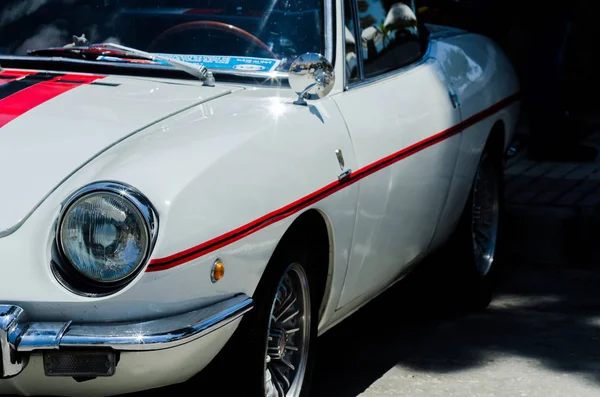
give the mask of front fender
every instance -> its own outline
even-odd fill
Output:
[[[241,293],[252,296],[266,265],[280,238],[298,215],[310,207],[333,213],[339,224],[353,225],[355,205],[351,188],[328,193],[327,187],[336,184],[341,170],[335,154],[336,149],[343,150],[346,168],[355,168],[354,155],[344,122],[332,100],[326,98],[307,107],[293,105],[289,89],[244,89],[236,94],[214,100],[169,118],[129,138],[100,155],[62,184],[35,212],[16,233],[0,241],[0,258],[19,258],[18,265],[4,265],[18,282],[0,292],[0,299],[20,306],[37,319],[88,321],[92,320],[113,321],[152,318],[186,311]],[[57,283],[49,269],[50,248],[54,237],[54,224],[63,200],[82,186],[100,180],[120,181],[134,186],[150,199],[158,212],[159,236],[148,268],[127,287],[114,295],[102,298],[85,298],[70,293]],[[225,277],[217,283],[211,282],[210,271],[217,257],[225,264]],[[338,234],[342,246],[349,244],[352,231],[350,227],[346,232]],[[339,274],[345,274],[345,267],[340,267]]]

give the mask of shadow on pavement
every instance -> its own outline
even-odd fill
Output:
[[[443,305],[451,291],[442,277],[435,277],[432,268],[441,264],[438,260],[435,264],[429,263],[322,337],[319,342],[319,362],[312,396],[356,397],[394,366],[403,367],[408,374],[418,372],[439,374],[466,370],[492,363],[498,356],[512,356],[531,359],[553,371],[583,376],[600,385],[600,295],[596,293],[600,275],[596,269],[532,266],[514,266],[507,268],[497,296],[486,312],[461,314]]]

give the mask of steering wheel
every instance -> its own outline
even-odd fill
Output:
[[[174,26],[166,30],[156,37],[149,47],[149,51],[152,52],[152,49],[160,42],[167,39],[171,36],[192,30],[213,30],[228,33],[236,37],[246,41],[268,53],[273,59],[277,59],[276,54],[260,39],[247,31],[236,26],[216,21],[192,21]]]

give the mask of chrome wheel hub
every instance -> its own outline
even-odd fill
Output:
[[[472,222],[471,226],[473,246],[476,269],[481,276],[485,276],[490,272],[494,258],[498,233],[499,219],[499,181],[494,172],[492,161],[487,155],[484,155],[476,175],[474,186],[473,195]]]
[[[271,360],[282,360],[285,356],[286,351],[287,339],[286,334],[284,329],[271,329],[269,333],[268,346],[267,354]]]
[[[279,283],[271,311],[265,360],[265,388],[267,397],[297,397],[300,393],[306,368],[310,338],[310,296],[307,276],[303,268],[298,264],[292,264],[286,271]]]

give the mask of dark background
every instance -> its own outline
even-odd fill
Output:
[[[527,90],[527,53],[537,45],[531,38],[536,28],[549,12],[563,12],[571,15],[571,25],[564,57],[564,68],[561,86],[561,100],[564,110],[581,122],[600,127],[600,118],[597,114],[600,97],[594,94],[600,89],[600,80],[598,73],[597,47],[600,36],[600,24],[598,20],[600,13],[600,1],[584,1],[554,2],[531,0],[518,1],[514,0],[460,1],[448,0],[416,0],[416,8],[429,7],[418,15],[422,21],[458,27],[490,36],[502,46],[514,63],[520,78],[523,90]]]

